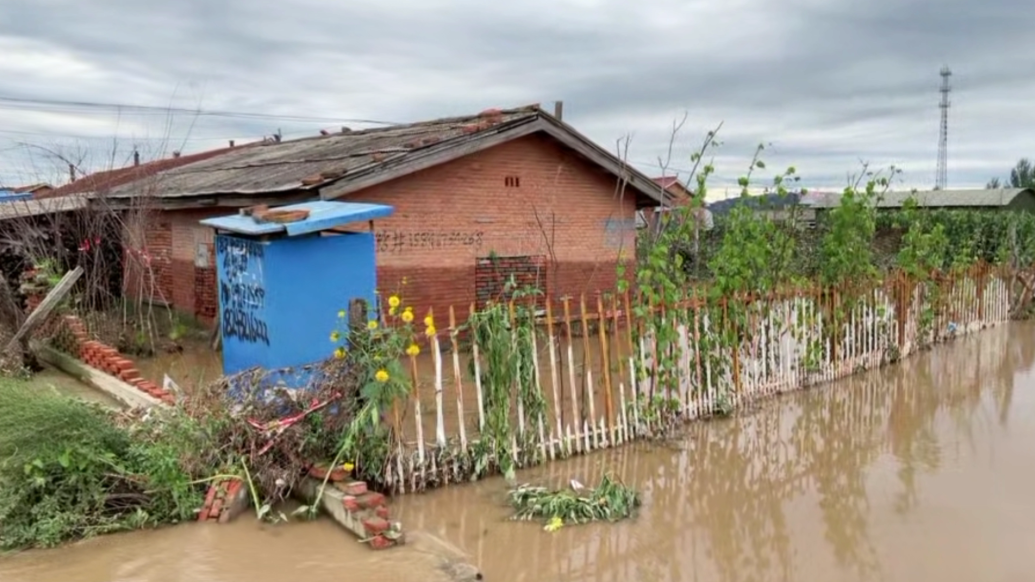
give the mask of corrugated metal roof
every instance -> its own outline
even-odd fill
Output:
[[[1006,189],[939,190],[919,192],[885,192],[878,200],[876,206],[880,208],[901,208],[909,198],[915,198],[920,207],[950,208],[1004,207],[1020,196],[1035,196],[1035,190],[1020,188]],[[814,208],[833,208],[839,205],[841,194],[835,194],[831,193],[815,201]]]
[[[316,201],[278,207],[277,211],[287,211],[306,210],[311,212],[306,219],[290,223],[256,222],[252,217],[238,214],[200,220],[201,224],[222,230],[249,235],[263,235],[285,233],[289,236],[295,236],[317,232],[352,223],[368,221],[389,216],[395,211],[391,206],[365,203],[351,203],[327,201]]]
[[[475,133],[490,128],[503,128],[538,119],[538,106],[507,110],[492,110],[476,115],[340,133],[280,142],[271,142],[239,148],[210,159],[162,172],[155,194],[163,198],[225,194],[250,194],[273,193],[315,188],[338,179],[353,171],[406,157],[418,151],[455,140],[461,141]],[[111,189],[110,197],[129,197],[137,194],[134,183]]]
[[[0,203],[0,220],[78,210],[85,208],[87,201],[83,196],[65,196],[67,197],[55,198],[17,200],[4,203]]]

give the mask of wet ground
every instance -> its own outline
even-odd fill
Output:
[[[56,390],[62,394],[113,407],[119,407],[118,403],[107,395],[80,382],[71,376],[57,369],[47,367],[32,376],[32,384],[46,390]]]
[[[573,527],[547,534],[536,524],[506,522],[503,481],[492,480],[394,500],[394,512],[408,530],[438,536],[468,553],[490,582],[862,581],[1017,582],[1035,579],[1035,498],[1030,491],[1035,469],[1035,325],[1015,324],[954,342],[889,368],[765,404],[740,418],[693,424],[684,438],[666,445],[635,445],[520,473],[521,480],[561,484],[574,477],[587,484],[609,471],[641,489],[646,505],[634,521]],[[438,554],[419,543],[383,552],[368,551],[328,522],[268,527],[244,518],[233,526],[190,526],[104,538],[65,548],[0,559],[0,579],[5,582],[276,581],[287,579],[417,582],[444,579]]]

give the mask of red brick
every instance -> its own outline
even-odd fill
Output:
[[[371,509],[383,506],[385,502],[385,496],[376,492],[367,492],[357,497],[357,502],[362,508]]]
[[[349,472],[342,467],[338,467],[330,472],[330,481],[335,482],[342,482],[346,480],[349,476]]]
[[[240,492],[243,486],[243,481],[239,479],[234,479],[229,482],[228,488],[228,497],[233,500]]]
[[[386,519],[377,516],[373,516],[362,520],[362,523],[367,534],[372,536],[384,533],[389,529],[390,525]]]
[[[338,483],[335,485],[341,490],[348,495],[356,496],[360,496],[368,492],[366,483],[362,481],[353,481]]]
[[[119,373],[119,378],[126,382],[131,384],[136,380],[141,378],[141,374],[138,370],[134,368],[123,370]]]
[[[223,500],[217,497],[212,504],[211,509],[209,513],[209,517],[213,518],[217,518],[219,517],[223,507]]]
[[[198,521],[204,521],[207,517],[216,495],[217,491],[215,485],[210,485],[206,494],[206,497],[198,517]]]
[[[123,357],[119,357],[117,358],[113,358],[112,361],[113,365],[120,371],[125,371],[130,370],[135,368],[134,362],[130,360]]]
[[[342,505],[348,512],[353,513],[359,511],[360,507],[355,497],[350,495],[345,495],[342,499]]]
[[[369,544],[371,548],[377,550],[381,550],[389,548],[395,545],[394,541],[388,538],[383,535],[376,535],[370,539]]]
[[[308,475],[314,479],[323,480],[327,477],[328,469],[326,465],[314,465],[308,470]]]
[[[387,520],[390,516],[390,512],[387,506],[381,505],[375,509],[375,515],[382,518]]]

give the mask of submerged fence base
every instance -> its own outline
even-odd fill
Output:
[[[891,363],[929,346],[1009,321],[1014,273],[975,267],[965,274],[916,281],[900,276],[860,293],[821,289],[749,298],[730,298],[719,303],[691,302],[678,308],[656,309],[644,318],[633,317],[628,296],[610,299],[610,310],[597,298],[598,312],[587,315],[585,297],[581,302],[581,319],[570,318],[568,301],[563,302],[564,321],[555,322],[548,301],[543,324],[532,335],[531,357],[516,359],[512,396],[492,410],[484,380],[486,359],[475,342],[468,359],[474,378],[464,378],[454,324],[446,358],[436,336],[429,341],[434,361],[434,431],[425,431],[420,397],[404,404],[414,411],[417,441],[398,445],[386,468],[385,481],[395,494],[481,478],[499,468],[498,454],[505,451],[517,469],[661,434],[679,423],[729,413],[755,400],[797,390]],[[478,433],[465,427],[463,384],[474,385]],[[456,428],[445,425],[452,407],[445,393],[448,385],[455,391]],[[502,413],[514,428],[501,438],[498,419]],[[491,415],[497,415],[495,436],[486,425]],[[452,383],[442,369],[453,368]],[[435,434],[434,442],[425,442],[424,434]],[[590,339],[590,319],[597,337]]]

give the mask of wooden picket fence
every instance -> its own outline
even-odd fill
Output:
[[[789,289],[760,296],[729,297],[709,304],[692,292],[683,304],[653,307],[648,317],[635,317],[629,293],[545,301],[537,319],[532,364],[535,387],[547,403],[545,412],[529,422],[521,409],[522,400],[513,394],[511,449],[519,467],[612,447],[653,434],[673,424],[736,410],[756,400],[832,380],[895,361],[925,347],[1009,320],[1014,272],[977,265],[964,273],[937,276],[924,284],[898,273],[867,289]],[[455,309],[449,309],[449,327],[430,338],[429,348],[414,365],[414,389],[406,401],[397,403],[395,419],[399,443],[385,477],[394,492],[401,493],[476,478],[476,456],[485,452],[478,442],[487,417],[481,377],[486,364],[474,339],[462,336]],[[655,325],[679,332],[672,353],[659,356]],[[658,365],[661,361],[678,362],[675,381],[660,387]],[[729,335],[732,325],[739,341],[718,340]],[[665,409],[663,416],[646,403],[654,403]],[[735,323],[726,315],[734,311],[742,315]]]
[[[516,533],[505,545],[481,534],[505,517],[507,509],[490,502],[492,488],[457,488],[440,492],[433,504],[403,500],[394,506],[400,519],[414,531],[440,531],[449,522],[451,540],[463,545],[474,563],[520,576],[569,580],[643,580],[643,556],[665,553],[669,545],[687,558],[675,560],[670,576],[658,575],[657,580],[680,580],[710,573],[710,568],[750,568],[739,556],[754,550],[778,552],[791,546],[771,543],[771,532],[793,514],[791,501],[818,483],[846,483],[866,471],[892,441],[913,442],[939,420],[966,425],[987,422],[989,404],[996,412],[1007,410],[1014,390],[1012,370],[1030,368],[1035,358],[1030,341],[1018,341],[1008,330],[999,329],[954,350],[902,361],[903,373],[870,376],[853,383],[853,390],[829,390],[791,406],[773,407],[753,417],[738,418],[719,433],[704,425],[688,427],[694,446],[692,451],[650,450],[636,446],[617,447],[592,457],[575,457],[534,470],[535,482],[563,488],[574,478],[593,485],[607,472],[650,492],[652,502],[644,507],[640,518],[651,524],[652,536],[636,528],[590,528],[571,535],[555,536]],[[835,487],[814,492],[832,503],[818,505],[822,511],[866,506],[856,487]],[[686,548],[710,548],[723,546],[731,551],[715,552],[713,561],[692,558]],[[767,566],[788,557],[770,554],[768,560],[755,560],[762,580]],[[837,439],[839,458],[848,462],[831,461],[829,444]],[[788,434],[815,435],[786,447]],[[731,519],[743,526],[738,536],[728,536]],[[918,389],[917,377],[935,389]],[[692,518],[670,513],[692,511]],[[923,486],[907,479],[905,487]]]

